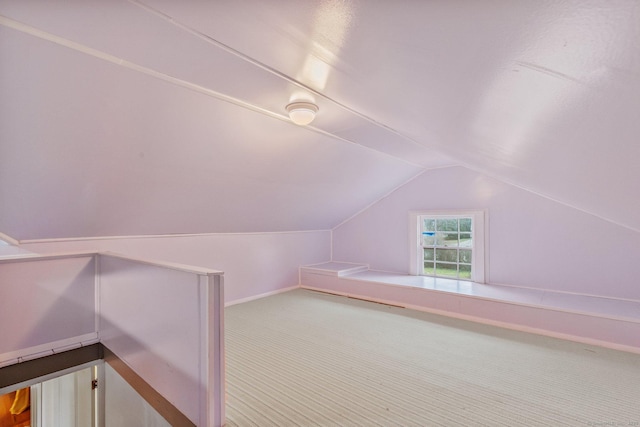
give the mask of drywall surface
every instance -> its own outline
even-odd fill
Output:
[[[0,265],[0,322],[3,326],[0,343],[0,361],[5,361],[34,354],[96,338],[95,305],[96,301],[95,286],[95,259],[89,255],[75,258],[51,259],[3,260]]]
[[[169,423],[142,398],[134,389],[107,364],[105,364],[105,419],[107,427],[149,426],[164,427],[170,427]]]
[[[207,383],[204,367],[221,355],[207,354],[209,337],[204,337],[202,332],[207,326],[206,313],[207,302],[202,296],[200,276],[195,273],[170,269],[154,265],[149,265],[115,257],[100,257],[100,341],[187,417],[197,425],[204,421],[203,414]]]
[[[220,234],[183,236],[115,238],[88,240],[58,240],[36,243],[25,243],[21,246],[36,253],[48,253],[78,251],[111,251],[137,257],[141,257],[216,269],[224,272],[225,302],[231,302],[298,285],[298,269],[300,265],[312,264],[327,261],[330,257],[330,231],[303,232]]]
[[[488,240],[488,268],[485,283],[512,285],[629,299],[640,299],[640,288],[637,284],[640,276],[640,233],[464,168],[454,167],[429,171],[399,189],[350,220],[337,227],[333,233],[333,261],[368,263],[371,269],[394,272],[409,273],[408,219],[410,210],[440,210],[487,209],[489,221]]]

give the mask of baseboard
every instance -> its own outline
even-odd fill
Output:
[[[225,307],[227,307],[255,300],[263,298],[281,293],[287,292],[295,289],[299,289],[301,285],[296,285],[289,287],[280,289],[264,293],[248,297],[227,302],[225,302]]]

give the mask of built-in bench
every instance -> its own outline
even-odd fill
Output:
[[[489,285],[459,280],[388,273],[369,270],[367,265],[337,262],[329,262],[321,264],[300,267],[300,284],[304,288],[353,297],[461,318],[500,326],[629,351],[640,353],[640,301],[619,299],[500,285]]]

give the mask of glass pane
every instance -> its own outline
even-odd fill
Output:
[[[469,265],[459,265],[459,278],[464,279],[471,279],[471,266]]]
[[[433,219],[424,219],[423,222],[423,231],[435,231],[435,220]]]
[[[471,232],[472,230],[472,219],[470,218],[461,218],[460,220],[459,218],[460,230],[462,232]]]
[[[436,246],[453,247],[458,247],[458,233],[445,233],[437,232],[436,235]]]
[[[437,219],[436,222],[436,230],[439,231],[453,231],[457,232],[458,230],[458,220],[456,219]]]
[[[433,261],[434,259],[434,249],[424,249],[424,261]]]
[[[472,260],[472,251],[470,250],[464,249],[460,249],[459,252],[459,261],[460,263],[464,263],[471,264]]]
[[[423,246],[434,246],[435,244],[435,232],[428,232],[426,231],[422,233],[423,242]]]
[[[436,274],[435,273],[434,263],[429,261],[425,261],[424,264],[424,274],[432,276]]]
[[[462,247],[471,248],[472,246],[472,239],[471,234],[465,233],[461,233],[460,236],[460,241],[459,246]]]
[[[436,253],[435,253],[437,262],[438,261],[443,261],[456,263],[458,258],[457,249],[436,249]]]
[[[450,264],[436,263],[436,275],[438,276],[453,277],[457,277],[457,265],[453,264]]]

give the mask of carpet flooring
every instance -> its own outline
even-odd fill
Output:
[[[640,355],[622,352],[474,323],[421,312],[304,290],[296,290],[258,300],[228,307],[225,314],[227,381],[227,427],[342,426],[640,426]]]

